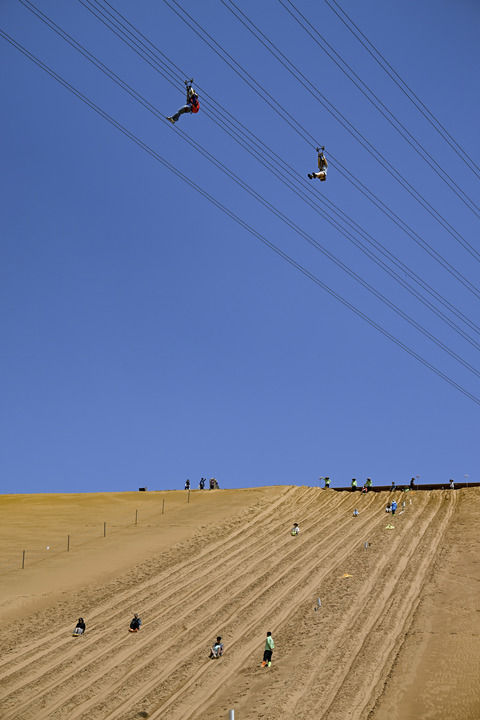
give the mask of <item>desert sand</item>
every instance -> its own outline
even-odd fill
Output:
[[[399,508],[394,518],[384,512],[390,493],[353,493],[294,486],[235,490],[92,494],[0,496],[0,719],[5,720],[133,720],[140,718],[175,720],[220,720],[235,708],[235,720],[313,719],[333,720],[480,720],[480,640],[478,527],[480,488],[395,493]],[[266,631],[271,630],[275,643],[272,667],[261,668]],[[218,660],[208,660],[209,649],[217,635],[222,635],[226,653]],[[135,611],[143,618],[142,631],[132,635],[127,628]],[[86,618],[86,635],[73,639],[72,631],[79,616]],[[292,537],[289,531],[294,521],[300,523],[300,536]]]

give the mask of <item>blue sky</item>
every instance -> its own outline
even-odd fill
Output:
[[[0,475],[2,492],[88,491],[174,488],[215,475],[223,487],[316,483],[319,476],[330,475],[338,486],[370,475],[378,483],[402,482],[417,474],[425,482],[478,477],[478,406],[296,270],[142,150],[0,37],[0,79],[3,104],[0,123],[2,149],[0,267],[1,346]],[[5,0],[0,10],[1,28],[176,167],[345,299],[473,395],[480,397],[479,377],[418,332],[206,160],[182,139],[180,129],[199,143],[319,243],[479,372],[479,351],[415,299],[230,138],[207,116],[208,94],[294,168],[301,180],[316,166],[315,142],[309,143],[254,93],[164,2],[119,0],[113,5],[198,84],[201,108],[197,116],[183,116],[175,127],[149,113],[17,1]],[[360,131],[473,248],[480,251],[479,220],[428,167],[275,0],[242,0],[240,7],[325,96],[322,102],[300,85],[218,0],[184,0],[182,5],[278,102],[279,106],[368,187],[475,287],[479,287],[480,263],[428,214],[326,110],[331,103]],[[342,7],[475,161],[480,163],[479,46],[480,7],[472,0],[354,1],[344,0]],[[480,182],[383,72],[325,3],[299,0],[295,4],[467,195],[478,201]],[[331,161],[327,183],[312,184],[315,193],[337,205],[471,321],[470,327],[447,311],[447,315],[479,343],[480,299],[456,280],[347,182]],[[183,85],[172,86],[77,2],[38,1],[39,8],[166,116],[183,104]]]

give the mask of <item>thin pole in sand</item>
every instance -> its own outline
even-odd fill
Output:
[[[24,569],[25,565],[25,556],[26,552],[27,551],[23,550],[22,555],[22,569]]]
[[[162,516],[164,513],[165,503],[165,499],[163,499],[162,504]]]
[[[235,713],[234,709],[230,709],[232,710],[229,710],[229,720],[234,720],[234,717]]]
[[[67,535],[67,552],[69,552],[70,548],[70,535]]]
[[[136,510],[135,519],[135,525],[139,524],[138,523],[138,510]]]
[[[190,501],[190,488],[188,491],[187,499],[187,503],[191,502]]]
[[[106,537],[106,527],[107,523],[105,521],[104,523],[104,537]]]

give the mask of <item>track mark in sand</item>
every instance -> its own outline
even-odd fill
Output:
[[[294,495],[299,488],[288,487],[279,498],[273,501],[265,500],[260,503],[257,511],[252,518],[248,519],[244,516],[251,514],[252,508],[243,511],[229,519],[231,524],[238,523],[238,528],[232,531],[231,538],[237,537],[264,518],[270,515],[272,508],[276,508],[289,500],[290,495]],[[7,655],[0,659],[0,680],[2,680],[1,668],[5,666],[10,667],[12,663],[22,659],[23,655],[29,655],[36,650],[44,651],[45,643],[49,643],[55,639],[64,639],[71,629],[71,622],[67,625],[53,630],[49,630],[33,640],[29,640],[26,646],[8,653]],[[176,571],[182,570],[202,559],[207,555],[213,553],[224,544],[224,536],[221,540],[210,541],[208,547],[203,550],[196,556],[195,561],[189,559],[176,562]],[[137,580],[135,586],[137,592],[142,592],[158,580],[147,579],[143,582]],[[130,591],[117,592],[117,599],[124,598]],[[111,605],[107,604],[102,610],[111,610]],[[217,536],[222,533],[222,525],[217,530]],[[173,551],[165,551],[161,556],[168,555]],[[102,611],[101,607],[96,611],[97,615]],[[167,576],[168,569],[161,573]],[[91,620],[95,621],[95,615],[91,615]],[[190,542],[196,540],[192,538]]]
[[[293,579],[284,583],[282,588],[271,587],[271,597],[267,598],[260,611],[258,598],[251,603],[250,612],[246,618],[237,622],[235,633],[230,635],[228,655],[228,663],[223,663],[219,669],[220,683],[225,683],[234,676],[258,647],[258,635],[267,617],[271,620],[274,616],[276,625],[284,621],[295,609],[298,602],[311,595],[322,576],[326,574],[349,554],[350,550],[347,543],[347,549],[341,552],[342,545],[353,538],[359,530],[371,523],[372,518],[368,517],[363,523],[352,525],[351,532],[345,532],[343,525],[330,536],[329,550],[319,551],[315,544],[308,552],[309,556],[317,554],[317,558],[305,563],[305,557],[300,558],[301,571],[295,574],[289,566],[284,575],[294,575]],[[210,698],[218,689],[217,685],[213,688],[204,684],[204,674],[209,665],[197,658],[184,678],[179,679],[175,690],[163,688],[159,693],[165,698],[156,700],[155,682],[150,686],[151,696],[146,694],[150,689],[144,686],[139,691],[150,706],[156,708],[151,714],[152,720],[157,720],[164,717],[187,718],[198,715]],[[182,715],[175,705],[185,692],[189,698],[193,695],[191,691],[195,691],[195,709]],[[127,709],[135,698],[125,698],[125,705],[107,714],[105,720],[110,720],[129,717]],[[179,667],[174,665],[167,670],[178,673]],[[245,642],[245,636],[253,636],[252,640]],[[334,558],[329,557],[330,553],[339,552]],[[318,571],[319,563],[324,563],[322,570]],[[384,514],[382,505],[380,513]],[[312,575],[316,569],[318,574]],[[299,592],[296,587],[302,588]]]
[[[440,498],[433,512],[414,535],[407,534],[407,543],[401,547],[401,554],[398,558],[398,544],[389,554],[389,560],[384,569],[384,584],[377,598],[374,608],[370,607],[364,622],[356,622],[353,617],[343,637],[332,636],[325,652],[331,665],[331,673],[317,672],[306,681],[296,701],[292,714],[301,717],[309,717],[316,712],[316,717],[331,720],[342,720],[346,717],[365,718],[367,709],[374,701],[392,664],[396,644],[404,633],[419,600],[421,589],[453,510],[450,497],[445,512],[445,505]],[[362,599],[355,608],[358,612],[365,599],[372,598],[374,587],[370,581],[362,593]],[[332,643],[335,639],[341,653],[336,653]],[[319,715],[318,708],[322,709]]]
[[[330,681],[329,672],[321,672],[328,668],[336,674],[342,666],[335,657],[335,652],[357,617],[362,616],[363,602],[371,587],[365,589],[357,599],[359,589],[349,581],[344,584],[338,578],[341,556],[337,556],[325,574],[326,582],[322,584],[322,595],[331,598],[324,611],[331,616],[330,625],[324,631],[327,638],[320,648],[316,629],[321,615],[314,615],[312,602],[302,606],[302,596],[296,596],[289,621],[275,627],[276,641],[281,643],[281,647],[291,652],[288,678],[282,675],[276,684],[276,675],[269,673],[268,690],[264,682],[257,682],[258,670],[254,671],[253,679],[258,695],[252,687],[245,689],[242,683],[243,693],[248,699],[249,714],[244,704],[239,704],[240,717],[257,718],[256,709],[266,691],[274,698],[278,692],[278,702],[269,701],[269,705],[264,714],[264,718],[293,717],[321,717],[319,708],[324,708],[324,698],[318,698],[316,687]],[[298,702],[305,692],[312,692],[318,702],[313,702],[309,713],[303,715],[298,712]],[[190,717],[207,718],[215,708],[212,695],[208,703],[197,707],[202,713],[180,716],[182,720]],[[379,536],[384,536],[383,504],[377,530]],[[373,556],[360,550],[353,552],[364,561]],[[232,704],[242,691],[238,686],[228,700]],[[274,665],[279,676],[281,667],[280,658]],[[344,558],[351,557],[352,551],[347,549]],[[360,569],[356,568],[354,578],[355,583]],[[302,648],[303,636],[308,640]],[[344,595],[338,599],[338,593],[343,591]],[[331,606],[336,596],[336,607]],[[409,524],[415,522],[413,517]],[[384,560],[382,568],[387,564]]]
[[[204,660],[205,650],[211,639],[212,633],[216,632],[218,625],[218,612],[214,609],[211,615],[215,623],[210,630],[205,630],[202,637],[195,646],[190,635],[195,628],[192,628],[191,631],[185,630],[182,634],[183,639],[179,637],[173,638],[169,643],[161,645],[156,644],[154,654],[147,660],[142,659],[142,666],[136,666],[136,670],[132,673],[123,671],[119,682],[114,682],[111,688],[111,693],[117,687],[118,692],[112,699],[112,703],[108,703],[109,706],[118,703],[118,699],[117,694],[123,692],[125,687],[125,682],[130,674],[137,676],[139,671],[145,670],[142,673],[144,680],[139,691],[139,700],[143,695],[148,684],[147,680],[150,675],[155,675],[152,681],[153,685],[157,685],[162,682],[162,677],[165,673],[165,661],[159,657],[159,650],[169,655],[169,651],[172,645],[189,643],[192,652],[196,649],[200,656],[200,660]],[[79,715],[92,709],[92,703],[98,702],[94,696],[91,701],[86,701],[75,707],[72,706],[71,713],[68,717],[76,718]],[[228,611],[231,614],[221,622],[226,622],[233,617],[238,614],[239,609],[238,602],[235,602],[235,598],[229,597],[229,604],[232,608],[230,611],[225,604],[222,608],[224,612]],[[161,663],[161,670],[156,675],[152,667],[155,661]],[[281,529],[282,540],[286,538],[285,527],[285,522],[281,521],[279,526]],[[253,599],[248,600],[250,605],[258,595],[258,590],[254,590]],[[205,615],[198,624],[204,626],[208,619]],[[254,581],[255,586],[262,582],[262,578],[260,577]],[[290,537],[286,541],[292,548]],[[247,589],[252,583],[251,578],[248,582]],[[193,663],[198,667],[198,659]],[[260,552],[267,552],[264,547]],[[107,711],[102,709],[102,714]],[[212,580],[215,582],[216,575]],[[325,526],[328,524],[323,521]],[[317,515],[319,511],[315,511]],[[161,630],[159,634],[163,634]],[[246,573],[248,576],[248,569]]]
[[[72,676],[76,677],[75,676],[78,670],[79,669],[74,667],[72,672]],[[307,504],[311,504],[311,497],[309,500],[307,497]],[[71,692],[69,688],[68,692],[68,696],[71,697]],[[272,506],[271,505],[269,511],[271,514],[272,510]],[[255,518],[251,521],[255,524],[256,521]],[[243,541],[243,533],[236,533],[242,535],[242,543]],[[34,692],[35,695],[38,691],[38,687]],[[40,698],[36,697],[35,700],[40,700]],[[47,713],[46,717],[50,717],[49,713],[48,715]],[[187,576],[187,583],[188,581],[188,574]],[[290,511],[288,508],[288,512],[291,512]],[[34,716],[37,717],[37,714]],[[286,508],[285,512],[287,512]],[[111,647],[107,649],[111,649]],[[185,565],[185,563],[182,564]]]
[[[102,613],[107,616],[109,621],[113,621],[117,615],[125,613],[125,603],[136,603],[138,594],[152,588],[154,594],[158,595],[158,586],[162,583],[162,591],[165,598],[165,590],[176,574],[187,572],[192,567],[196,569],[202,566],[201,561],[206,560],[218,550],[218,541],[201,551],[194,559],[183,560],[174,567],[158,575],[154,579],[141,584],[134,584],[132,589],[116,595],[114,603],[110,603],[89,614],[89,640],[97,628],[95,622],[99,624],[100,629],[104,627],[106,617],[102,617]],[[38,667],[39,663],[55,648],[57,652],[64,648],[71,649],[71,625],[31,643],[22,654],[9,658],[7,671],[0,675],[0,680],[5,687],[7,678],[17,671],[22,677],[30,664]],[[230,543],[235,542],[240,547],[250,532],[257,532],[255,525],[271,514],[272,508],[278,509],[279,506],[287,502],[289,493],[284,493],[283,496],[266,508],[262,508],[248,521],[243,520],[241,526],[237,529],[225,540],[222,549],[224,553]],[[148,611],[148,596],[143,595],[143,606]],[[114,611],[115,606],[120,608],[118,613]],[[205,567],[210,567],[209,563],[205,563]],[[39,653],[34,652],[40,647]],[[58,640],[56,644],[51,641]]]

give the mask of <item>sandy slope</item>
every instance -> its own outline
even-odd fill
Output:
[[[0,718],[30,720],[131,720],[142,717],[172,720],[228,718],[228,708],[236,708],[236,720],[287,718],[402,720],[476,720],[480,719],[478,593],[480,570],[475,550],[480,493],[478,489],[408,493],[406,511],[395,517],[389,530],[384,494],[357,495],[296,487],[192,493],[189,505],[184,492],[85,496],[13,496],[1,498],[2,522],[0,618],[13,620],[13,633],[2,622],[0,669]],[[271,669],[260,668],[266,630],[272,630],[276,645]],[[218,633],[224,637],[227,653],[218,661],[207,660],[208,648]],[[7,569],[23,546],[35,547],[25,570]],[[133,611],[141,613],[145,626],[137,636],[126,632]],[[79,614],[87,620],[87,635],[74,640],[70,633]],[[62,544],[68,531],[78,542],[68,555]],[[292,539],[288,530],[294,520],[301,524],[301,536]],[[140,502],[139,525],[131,525]],[[103,520],[108,522],[107,538],[103,538]],[[351,517],[354,506],[361,510],[358,518]],[[163,498],[168,512],[160,515]],[[323,602],[315,612],[317,596]]]

